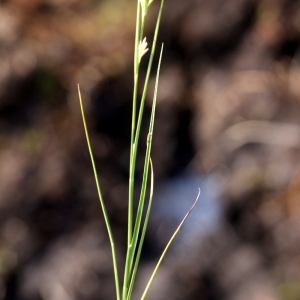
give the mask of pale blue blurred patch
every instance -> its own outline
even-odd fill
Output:
[[[175,249],[192,246],[197,241],[208,235],[212,234],[214,230],[218,228],[219,224],[221,223],[222,209],[220,201],[220,188],[217,180],[212,177],[208,177],[197,175],[182,175],[171,180],[161,182],[156,184],[155,188],[153,204],[153,216],[163,227],[167,226],[170,231],[174,231],[180,223],[194,202],[198,193],[198,187],[202,190],[199,200],[194,209],[189,216],[175,240],[174,245]],[[158,238],[165,238],[158,227]]]

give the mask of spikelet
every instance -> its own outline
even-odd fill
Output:
[[[146,40],[146,37],[140,42],[139,47],[138,53],[139,55],[139,62],[140,62],[143,56],[149,49],[147,48],[148,44]]]

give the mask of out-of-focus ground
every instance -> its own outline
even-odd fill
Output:
[[[178,250],[169,252],[149,292],[148,300],[296,300],[300,297],[300,0],[166,0],[159,42],[165,43],[159,91],[153,150],[153,159],[159,196],[158,200],[171,193],[170,200],[183,193],[180,178],[194,178],[186,192],[190,202],[197,193],[195,178],[206,178],[208,189],[219,191],[217,220],[215,225],[185,242],[187,247],[174,246]],[[0,0],[0,299],[15,300],[112,300],[115,296],[110,249],[96,192],[81,121],[76,86],[80,82],[100,180],[115,235],[120,267],[123,268],[126,239],[127,189],[132,84],[132,65],[136,1],[114,0]],[[171,234],[171,221],[165,223],[154,210],[147,237],[134,298],[138,299],[167,239]],[[155,11],[159,1],[154,0],[146,30],[149,42],[153,32]],[[209,191],[202,194],[202,221],[207,215]],[[139,179],[142,167],[144,142],[140,141],[141,155],[137,164]],[[150,93],[145,113],[149,116],[151,97]],[[163,187],[163,182],[172,182],[167,189]],[[187,208],[178,208],[183,217]],[[147,125],[142,134],[145,141]],[[169,202],[170,211],[175,202]],[[193,221],[197,223],[196,212]]]

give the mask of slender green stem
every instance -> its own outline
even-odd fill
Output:
[[[145,197],[147,184],[149,164],[151,144],[152,142],[152,132],[148,134],[147,146],[143,179],[139,203],[138,210],[135,223],[133,224],[134,181],[136,164],[137,152],[145,102],[149,81],[158,35],[164,0],[161,0],[161,4],[157,19],[153,42],[145,80],[141,102],[139,108],[138,120],[136,121],[137,100],[137,96],[139,76],[140,58],[139,47],[143,38],[143,34],[146,14],[148,9],[148,3],[143,3],[138,0],[137,16],[136,23],[135,48],[134,65],[134,86],[133,97],[132,120],[131,135],[130,158],[129,181],[128,215],[128,226],[127,249],[124,276],[122,299],[126,300],[128,295],[128,291],[133,265],[133,258],[137,244],[137,240],[139,233],[141,220]],[[149,123],[154,122],[154,114]],[[145,5],[146,4],[142,9],[141,5]]]
[[[144,32],[145,20],[149,6],[152,1],[148,0],[137,0],[137,9],[134,60],[134,84],[133,93],[132,116],[130,151],[129,183],[128,200],[128,217],[127,248],[122,295],[120,289],[115,245],[113,235],[98,180],[98,177],[93,155],[86,123],[79,85],[78,86],[78,91],[83,122],[86,137],[94,174],[99,198],[103,213],[106,225],[111,246],[113,264],[116,289],[116,296],[117,300],[130,300],[144,239],[149,218],[153,195],[153,191],[154,179],[152,162],[150,157],[153,131],[159,73],[161,63],[162,51],[161,50],[157,72],[156,81],[151,114],[145,159],[143,177],[138,207],[135,219],[133,209],[134,205],[134,190],[135,172],[138,146],[143,115],[145,102],[156,46],[162,11],[164,4],[164,0],[161,0],[160,8],[158,13],[152,46],[140,104],[137,118],[137,101],[139,78],[139,73],[141,56],[147,51],[145,41],[142,42]],[[134,262],[134,256],[137,246],[140,232],[145,200],[149,171],[149,164],[151,167],[151,176],[150,197],[140,241],[139,243],[136,257]]]
[[[103,199],[101,191],[97,173],[96,166],[94,160],[92,149],[91,147],[89,135],[86,123],[85,115],[82,100],[79,84],[78,85],[78,92],[81,111],[84,128],[86,138],[89,152],[93,170],[97,189],[98,194],[106,226],[111,246],[113,265],[115,281],[116,291],[117,300],[121,300],[120,295],[120,290],[118,273],[117,262],[115,245],[111,227],[106,209]]]
[[[139,140],[141,126],[143,115],[145,101],[148,88],[151,70],[157,42],[157,38],[159,30],[162,11],[164,3],[164,0],[162,0],[156,23],[156,25],[153,42],[150,55],[147,71],[142,97],[140,105],[138,120],[135,137],[134,144],[133,157],[133,161],[136,161],[137,151]],[[132,256],[134,253],[134,249],[131,247],[129,255]],[[141,196],[139,202],[139,204],[141,200]],[[141,195],[143,194],[142,192]]]
[[[144,224],[142,232],[138,249],[134,266],[133,270],[130,284],[128,292],[127,300],[131,299],[132,292],[135,281],[135,279],[139,263],[139,261],[142,249],[145,236],[148,223],[152,204],[153,197],[154,183],[154,175],[153,164],[151,159],[150,157],[151,175],[151,180],[150,193],[149,202],[147,210]]]
[[[134,167],[132,164],[132,160],[134,145],[134,141],[136,121],[136,117],[137,95],[138,86],[139,68],[139,60],[138,53],[140,38],[140,18],[141,12],[139,0],[137,0],[137,5],[136,28],[135,38],[134,61],[134,89],[133,94],[132,117],[131,135],[130,152],[130,162],[129,189],[128,212],[128,239],[127,244],[129,248],[131,241],[132,232],[133,208],[133,201],[134,179]]]
[[[151,276],[145,289],[143,294],[141,298],[141,300],[144,300],[151,284],[155,275],[165,255],[176,236],[180,230],[182,226],[191,212],[195,206],[200,196],[201,190],[200,192],[200,187],[199,190],[198,194],[194,203],[179,225],[167,244]]]
[[[145,21],[143,17],[141,21],[140,14],[141,16],[139,1],[141,0],[138,0],[138,4],[136,24],[135,52],[134,57],[134,86],[133,95],[132,118],[131,138],[130,149],[130,159],[129,182],[129,189],[128,212],[128,239],[127,243],[128,247],[130,247],[132,235],[133,221],[133,209],[134,187],[134,178],[136,159],[134,159],[134,151],[135,145],[134,145],[136,122],[137,95],[138,88],[139,72],[140,63],[139,62],[139,52],[138,54],[139,45],[142,39],[144,28]]]
[[[139,1],[141,0],[138,0],[138,5],[136,23],[135,47],[134,62],[134,86],[133,95],[132,118],[131,138],[130,149],[130,154],[129,187],[128,214],[128,239],[127,244],[129,248],[131,242],[133,222],[133,209],[134,187],[134,178],[136,159],[134,159],[134,150],[135,146],[134,144],[136,124],[137,93],[138,91],[139,71],[140,64],[139,59],[139,45],[142,40],[145,22],[145,18],[141,19],[140,14],[141,16]]]
[[[143,92],[139,111],[137,127],[136,126],[136,131],[134,143],[135,145],[134,158],[136,158],[138,142],[139,140],[141,125],[143,116],[144,108],[145,101],[149,83],[150,75],[152,69],[152,65],[156,47],[158,34],[160,26],[160,22],[162,14],[162,12],[164,4],[164,0],[161,0],[161,3],[156,23],[156,25],[153,42],[149,61],[145,80]]]
[[[131,134],[130,153],[129,181],[128,207],[128,223],[127,246],[127,251],[125,267],[124,273],[123,294],[122,296],[125,300],[127,293],[127,285],[124,283],[128,282],[130,273],[130,269],[128,257],[129,253],[131,253],[131,245],[133,222],[133,210],[134,188],[134,181],[135,173],[136,157],[134,156],[135,148],[134,140],[135,138],[136,118],[137,98],[140,62],[139,61],[139,45],[142,39],[144,27],[144,17],[141,21],[141,11],[140,0],[137,0],[136,30],[135,37],[134,62],[134,84],[133,95],[132,118]]]
[[[164,0],[161,0],[161,4],[157,18],[153,41],[145,80],[142,97],[139,110],[138,120],[135,133],[134,141],[132,145],[132,149],[130,163],[130,168],[129,205],[133,208],[133,200],[134,178],[134,173],[137,154],[138,145],[140,134],[142,120],[143,116],[144,108],[145,101],[148,88],[151,70],[156,47],[158,34],[160,26],[160,22],[163,8],[164,4]],[[125,300],[125,294],[127,294],[129,282],[129,278],[131,271],[133,265],[128,262],[132,261],[132,256],[134,255],[135,247],[136,246],[132,247],[132,242],[128,246],[126,258],[124,277],[123,290],[123,300]],[[130,216],[132,218],[132,212]]]
[[[136,119],[137,95],[138,88],[139,70],[140,62],[139,64],[138,51],[139,43],[141,42],[144,28],[144,20],[143,18],[140,27],[142,28],[137,29],[136,37],[141,36],[135,42],[135,52],[134,65],[135,63],[134,72],[134,85],[133,98],[132,119],[132,123],[130,151],[130,160],[129,183],[129,189],[128,212],[128,240],[127,244],[129,248],[131,243],[133,223],[133,209],[134,187],[134,179],[135,173],[136,157],[134,157],[135,149],[135,145],[134,141],[135,137]],[[137,15],[137,23],[140,21]],[[140,15],[139,9],[138,14]]]
[[[153,100],[151,116],[150,120],[149,131],[147,139],[147,146],[145,159],[143,176],[142,185],[139,203],[132,241],[132,250],[129,257],[129,266],[133,267],[133,263],[134,255],[137,246],[138,238],[140,232],[141,222],[142,218],[146,192],[147,186],[148,177],[149,163],[151,161],[150,156],[152,143],[152,139],[154,127],[155,114],[158,88],[159,76],[161,64],[163,50],[163,46],[162,44],[158,65],[154,93]],[[146,219],[144,223],[144,229],[146,230],[147,225],[149,216],[147,218],[147,214],[150,213],[151,204],[149,204],[146,216]],[[144,238],[142,236],[139,243],[141,248],[143,243]],[[136,262],[138,262],[140,253],[136,256]],[[131,278],[136,276],[132,274]]]

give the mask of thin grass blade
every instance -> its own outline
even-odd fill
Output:
[[[80,106],[82,117],[84,128],[86,138],[89,152],[92,166],[94,174],[98,195],[100,202],[107,230],[111,246],[113,264],[115,281],[116,291],[117,300],[120,300],[120,292],[119,281],[117,263],[116,253],[114,240],[111,227],[106,209],[103,199],[99,182],[98,177],[97,171],[91,146],[88,130],[86,122],[84,110],[81,93],[79,83],[78,86],[78,91]]]
[[[192,206],[179,225],[167,244],[151,276],[145,289],[143,294],[141,298],[141,300],[144,300],[151,284],[163,259],[170,246],[174,240],[176,236],[180,230],[182,226],[193,209],[198,201],[201,191],[199,187],[199,191],[195,201]]]

